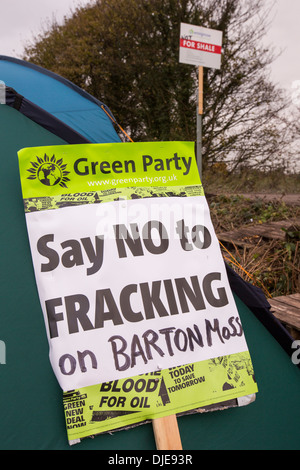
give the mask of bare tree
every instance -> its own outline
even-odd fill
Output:
[[[74,82],[107,104],[134,140],[196,140],[196,103],[197,67],[178,63],[180,23],[185,22],[223,31],[222,69],[204,69],[203,161],[205,165],[220,161],[229,162],[232,170],[244,164],[258,166],[287,157],[292,136],[290,124],[285,115],[289,103],[282,92],[270,81],[269,67],[275,57],[274,51],[264,46],[263,39],[268,26],[269,11],[265,11],[262,0],[98,0],[76,10],[62,25],[52,22],[47,31],[43,31],[25,51],[24,58],[58,73]]]

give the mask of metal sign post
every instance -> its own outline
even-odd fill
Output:
[[[203,104],[203,67],[199,65],[198,70],[198,80],[197,103],[197,133],[196,148],[196,152],[197,164],[201,182],[202,180],[202,126]]]

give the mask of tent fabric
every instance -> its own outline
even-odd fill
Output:
[[[55,135],[62,138],[67,143],[77,144],[86,143],[90,143],[87,139],[62,122],[52,115],[23,97],[13,89],[7,86],[6,91],[6,105],[12,107]]]
[[[231,289],[243,302],[272,335],[277,341],[290,358],[294,351],[293,346],[294,339],[276,317],[270,311],[271,306],[270,305],[263,293],[259,288],[243,280],[236,272],[225,263],[227,273]],[[300,363],[296,366],[300,368]]]
[[[20,94],[33,103],[48,112],[67,125],[91,142],[96,143],[108,143],[121,141],[113,125],[112,121],[101,107],[102,105],[109,115],[115,120],[110,110],[106,105],[89,94],[71,82],[60,76],[43,68],[22,60],[6,56],[0,55],[0,79],[4,82],[6,86],[15,89]]]

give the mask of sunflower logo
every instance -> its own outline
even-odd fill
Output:
[[[63,159],[56,160],[54,154],[51,158],[45,154],[43,158],[37,157],[37,162],[31,162],[32,167],[27,170],[31,175],[26,179],[32,180],[37,179],[43,184],[47,186],[53,186],[58,185],[62,187],[67,188],[66,182],[71,181],[67,176],[70,172],[66,170],[67,165],[63,163]]]

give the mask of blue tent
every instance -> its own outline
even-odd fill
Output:
[[[95,143],[112,143],[121,141],[113,125],[114,118],[111,112],[107,106],[71,82],[62,77],[43,68],[19,59],[9,57],[0,55],[0,79],[4,82],[6,86],[12,88],[20,95],[32,104],[40,108],[72,129],[81,135],[84,139],[83,141]]]

